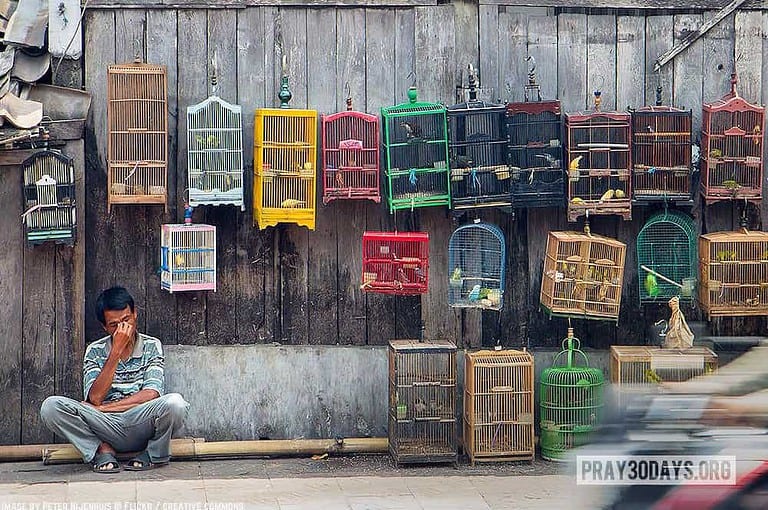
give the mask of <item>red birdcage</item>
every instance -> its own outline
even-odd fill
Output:
[[[362,281],[361,289],[367,292],[373,292],[396,295],[416,295],[425,293],[428,288],[429,235],[425,232],[364,232],[362,244],[363,261],[362,268]]]

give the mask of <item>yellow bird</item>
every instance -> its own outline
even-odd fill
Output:
[[[578,156],[572,160],[569,165],[569,177],[571,182],[577,182],[579,178],[579,174],[580,162],[583,156]]]
[[[753,135],[757,136],[753,140],[755,145],[758,145],[760,142],[761,129],[760,125],[756,125],[753,129]]]
[[[290,198],[283,200],[280,205],[281,208],[297,208],[305,204],[305,202]]]
[[[184,267],[185,265],[185,260],[182,254],[176,254],[174,258],[175,266],[178,267]]]

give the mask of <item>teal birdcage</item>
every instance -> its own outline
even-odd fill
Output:
[[[639,233],[637,241],[637,255],[640,303],[667,302],[671,297],[678,296],[685,301],[693,298],[697,271],[697,234],[693,219],[688,215],[675,211],[665,211],[650,217]]]
[[[542,457],[548,460],[565,460],[565,455],[568,450],[585,444],[589,435],[598,424],[603,406],[603,396],[604,376],[601,370],[589,367],[587,355],[580,349],[580,341],[574,337],[573,328],[568,328],[568,336],[563,340],[562,349],[554,358],[552,367],[545,369],[541,375],[540,398],[540,417],[541,423],[540,444]],[[575,366],[574,354],[579,354],[584,360],[585,366]],[[567,355],[567,366],[558,366],[559,360],[563,355]]]
[[[412,209],[418,207],[451,205],[446,109],[442,104],[417,102],[417,90],[412,86],[408,92],[409,102],[381,109],[384,126],[384,144],[389,209],[391,213],[399,209]]]
[[[450,270],[448,303],[452,307],[471,307],[495,310],[500,310],[503,303],[506,258],[504,234],[496,225],[478,222],[458,227],[449,239],[449,266]]]

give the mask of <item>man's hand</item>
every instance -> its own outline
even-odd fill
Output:
[[[120,322],[112,336],[112,347],[122,360],[132,352],[128,349],[132,348],[131,342],[134,336],[134,328],[129,322]]]

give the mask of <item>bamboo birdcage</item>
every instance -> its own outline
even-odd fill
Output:
[[[24,221],[27,241],[34,245],[50,240],[64,244],[73,245],[75,241],[76,229],[75,185],[74,160],[58,151],[45,150],[34,153],[21,164],[23,175]]]
[[[361,287],[362,291],[396,295],[416,295],[426,293],[428,289],[429,249],[429,235],[425,232],[377,232],[367,231],[363,233],[362,246],[362,273],[363,281]]]
[[[719,101],[703,105],[701,160],[701,192],[707,204],[719,201],[737,199],[759,203],[762,199],[763,173],[763,132],[765,111],[764,107],[751,104],[739,97],[736,88],[737,80],[734,72],[731,78],[731,91]]]
[[[446,341],[421,342],[414,340],[394,340],[389,342],[388,356],[389,360],[389,391],[388,424],[389,450],[396,464],[457,462],[458,456],[456,408],[457,369],[456,346]]]
[[[697,246],[698,238],[693,218],[683,213],[666,210],[649,218],[639,233],[636,244],[640,303],[658,302],[665,303],[674,296],[679,296],[683,300],[692,300],[698,271],[698,255]],[[644,266],[679,284],[675,285],[644,270]]]
[[[409,102],[381,109],[384,136],[383,145],[385,157],[389,209],[392,214],[395,210],[444,205],[451,206],[450,177],[448,162],[448,143],[445,106],[435,103],[417,102],[417,90],[412,86],[408,92]]]
[[[161,288],[170,292],[211,290],[216,291],[216,226],[200,224],[163,224],[161,234]]]
[[[630,115],[623,112],[603,112],[599,110],[600,96],[596,91],[596,103],[595,110],[590,112],[567,113],[565,117],[566,141],[566,158],[568,181],[568,220],[574,222],[580,215],[619,215],[625,220],[631,220],[631,151]]]
[[[108,213],[114,204],[163,204],[167,210],[168,179],[167,170],[168,146],[167,97],[167,82],[165,66],[135,62],[109,66],[107,76],[108,174]]]
[[[700,278],[699,299],[702,309],[708,317],[729,316],[755,316],[768,315],[768,232],[743,230],[734,232],[719,232],[701,235],[699,239],[699,274]]]
[[[243,195],[243,156],[241,107],[227,102],[216,96],[211,96],[205,100],[187,108],[188,144],[188,172],[189,204],[193,207],[200,205],[233,205],[245,210]]]
[[[478,222],[461,226],[454,231],[449,240],[449,256],[448,267],[451,272],[448,284],[449,293],[448,304],[453,307],[473,307],[496,310],[500,310],[503,304],[505,281],[506,250],[504,235],[497,226]]]
[[[550,315],[558,316],[610,320],[618,320],[622,293],[626,245],[617,240],[588,233],[570,232],[549,232],[546,249],[540,299],[541,304]]]
[[[380,189],[379,120],[376,116],[352,110],[352,100],[347,98],[347,111],[321,116],[323,144],[322,150],[323,162],[323,203],[328,204],[331,200],[344,199],[368,199],[377,203],[381,200]]]
[[[534,434],[534,357],[526,351],[508,350],[486,351],[465,354],[464,449],[473,464],[480,461],[533,460],[535,451]]]

